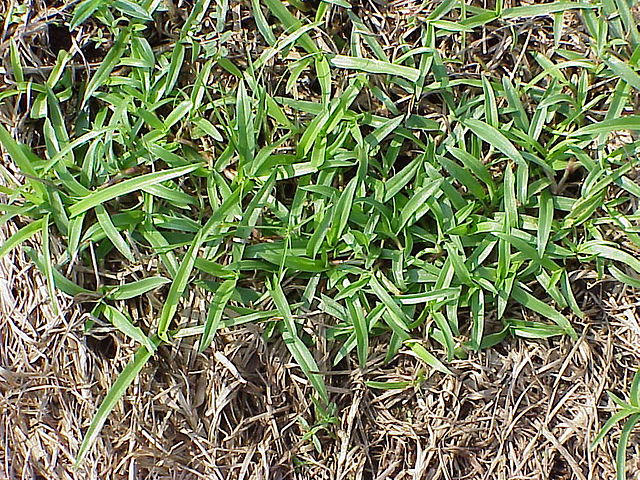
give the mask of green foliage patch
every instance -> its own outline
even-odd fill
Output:
[[[156,49],[147,39],[153,17],[162,14],[163,2],[155,0],[85,0],[77,5],[70,27],[96,21],[113,42],[101,64],[82,85],[74,82],[64,50],[44,84],[26,78],[15,47],[11,56],[16,87],[4,96],[32,96],[31,118],[41,120],[45,152],[39,157],[0,126],[0,142],[25,179],[4,189],[2,224],[18,217],[32,219],[0,248],[0,256],[39,233],[43,249],[27,251],[46,277],[51,290],[95,299],[89,308],[139,345],[138,352],[105,397],[78,453],[78,462],[85,456],[114,405],[161,344],[198,334],[200,352],[211,346],[218,330],[250,322],[262,324],[266,338],[280,336],[312,387],[319,418],[332,410],[331,399],[315,354],[312,309],[319,309],[331,320],[326,336],[333,346],[332,365],[354,358],[365,374],[373,346],[385,341],[387,363],[405,347],[433,370],[448,374],[447,362],[498,343],[508,335],[537,339],[561,335],[578,338],[570,319],[584,316],[575,294],[574,273],[585,268],[636,287],[640,284],[637,163],[640,116],[632,113],[632,99],[640,88],[638,32],[627,1],[558,2],[506,9],[484,9],[458,1],[444,0],[424,18],[412,20],[420,39],[387,50],[346,0],[322,1],[315,11],[301,11],[277,0],[250,2],[262,49],[238,63],[223,44],[234,32],[225,30],[228,4],[197,0],[170,49]],[[442,42],[462,42],[487,26],[506,26],[531,17],[547,19],[558,49],[551,58],[538,51],[528,53],[538,69],[528,77],[463,76],[449,74],[460,59],[448,58]],[[95,265],[101,270],[150,265],[129,275],[123,285],[78,285],[66,276],[76,265]],[[122,305],[159,288],[165,303],[150,325],[136,325]],[[176,311],[191,288],[210,298],[205,324],[177,324]],[[587,52],[562,49],[563,13],[577,11],[589,40]],[[326,51],[327,18],[338,11],[352,27],[349,39],[333,38],[335,51]],[[315,82],[318,91],[301,99],[295,92],[304,79]],[[406,388],[409,383],[366,380],[373,389]],[[274,61],[284,66],[277,86],[266,80]],[[54,254],[48,244],[52,234],[64,240],[65,252]],[[439,99],[439,112],[422,109],[426,96]],[[213,19],[214,31],[202,32],[203,18]],[[626,140],[614,146],[610,136],[623,132]],[[363,99],[371,100],[382,108],[371,111]],[[79,109],[69,122],[69,107]],[[625,241],[613,241],[612,231]]]

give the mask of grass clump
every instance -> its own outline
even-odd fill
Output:
[[[604,425],[592,443],[591,448],[594,449],[617,423],[625,420],[622,429],[616,452],[616,460],[617,480],[624,480],[626,477],[626,451],[632,431],[640,419],[640,369],[634,376],[631,387],[628,401],[624,401],[613,393],[609,391],[609,396],[618,407],[618,411],[614,413]]]
[[[333,406],[323,371],[354,358],[366,376],[372,350],[384,344],[387,363],[404,348],[437,372],[450,373],[448,362],[496,344],[510,334],[535,339],[564,335],[577,338],[570,316],[583,316],[575,291],[579,272],[592,269],[598,278],[612,278],[638,287],[637,200],[640,196],[636,175],[640,116],[629,114],[639,86],[637,32],[626,2],[579,3],[563,2],[491,10],[457,1],[443,1],[423,19],[406,26],[418,32],[418,40],[403,43],[390,53],[346,1],[323,3],[302,13],[275,0],[251,3],[259,49],[238,59],[228,48],[227,5],[198,0],[168,49],[149,43],[152,19],[163,14],[161,2],[84,0],[76,8],[71,27],[94,21],[113,44],[86,82],[78,84],[68,66],[72,55],[62,51],[46,82],[26,80],[17,49],[12,48],[12,70],[17,86],[4,97],[32,95],[31,117],[41,123],[44,152],[40,157],[0,126],[0,140],[25,180],[6,189],[3,223],[19,217],[33,219],[0,248],[0,256],[34,235],[41,234],[42,250],[26,249],[47,278],[53,302],[57,290],[85,302],[94,318],[102,317],[140,345],[136,355],[109,391],[86,434],[77,459],[83,459],[114,405],[160,345],[196,335],[200,353],[211,345],[219,329],[260,322],[266,338],[281,337],[312,387],[318,419],[329,416]],[[483,28],[497,32],[519,20],[550,16],[557,53],[530,52],[531,70],[514,75],[464,75],[465,47]],[[153,290],[161,292],[163,304],[144,325],[135,324],[124,308],[127,302],[141,301]],[[560,48],[565,15],[579,15],[588,44],[583,52]],[[209,300],[204,324],[176,318],[185,294],[202,295]],[[330,343],[330,359],[316,356],[316,310],[331,319],[321,339]],[[331,34],[327,27],[331,13],[352,27]],[[116,285],[100,274],[103,270],[120,272],[124,281]],[[368,381],[373,388],[404,388],[405,384]],[[70,275],[80,266],[90,267],[97,275]],[[64,240],[62,252],[51,248],[51,236]],[[215,20],[213,30],[202,27],[207,15]],[[446,50],[453,44],[460,44],[458,58]],[[623,134],[624,141],[612,144],[612,133]]]

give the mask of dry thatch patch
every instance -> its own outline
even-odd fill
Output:
[[[59,298],[65,314],[56,317],[50,310],[45,282],[20,250],[1,260],[0,356],[2,363],[0,389],[0,478],[326,478],[427,478],[431,479],[534,478],[570,479],[612,478],[616,435],[610,437],[593,453],[587,447],[608,414],[605,390],[625,392],[640,358],[638,300],[627,291],[610,292],[596,285],[584,297],[585,306],[592,305],[579,341],[529,342],[514,340],[454,364],[455,376],[433,375],[415,389],[381,392],[365,388],[351,372],[338,372],[333,378],[333,390],[337,392],[340,423],[319,434],[321,450],[317,452],[311,442],[300,440],[306,430],[299,419],[308,419],[309,387],[287,365],[288,356],[281,345],[266,345],[254,328],[226,332],[218,339],[216,357],[197,356],[188,341],[162,351],[137,380],[111,416],[91,456],[79,471],[72,470],[73,457],[97,405],[130,356],[133,348],[108,328],[87,338],[82,332],[82,312],[67,298]],[[414,379],[421,366],[407,354],[388,368],[380,369],[377,378],[394,381]],[[635,456],[628,464],[631,473],[640,467]],[[3,226],[2,239],[11,232]]]

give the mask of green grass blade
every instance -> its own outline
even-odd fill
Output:
[[[72,282],[65,277],[55,268],[53,270],[53,276],[55,287],[62,292],[68,295],[73,296],[83,294],[92,294],[96,293],[83,288]],[[45,273],[46,270],[44,258],[31,248],[24,248],[25,252],[41,272]]]
[[[347,298],[346,301],[350,317],[353,323],[356,340],[358,361],[361,369],[365,368],[368,356],[369,344],[369,330],[360,302],[356,299]]]
[[[120,234],[115,226],[105,208],[101,205],[96,205],[95,210],[97,219],[104,232],[114,246],[125,258],[131,262],[135,262],[135,258],[128,244]]]
[[[333,55],[329,57],[329,63],[333,67],[359,71],[368,73],[398,76],[414,82],[418,81],[421,72],[416,68],[398,65],[383,61],[374,59],[360,58],[341,55]]]
[[[9,44],[10,50],[10,61],[13,75],[16,82],[21,83],[25,81],[23,68],[21,63],[19,51],[14,39],[12,37]]]
[[[44,272],[47,282],[47,287],[50,298],[52,309],[54,314],[57,315],[59,311],[58,299],[55,284],[53,260],[51,256],[50,247],[49,222],[50,215],[48,213],[42,220],[41,232],[42,234],[42,252]]]
[[[384,183],[384,193],[383,202],[385,203],[394,197],[415,177],[421,165],[424,161],[423,157],[419,156],[413,160],[399,172]]]
[[[634,412],[627,410],[622,410],[613,414],[607,421],[597,435],[593,441],[590,447],[591,450],[594,450],[595,448],[602,440],[606,435],[617,423],[626,418]]]
[[[518,7],[508,8],[503,11],[502,18],[505,19],[514,19],[526,17],[543,16],[548,16],[548,15],[569,10],[586,9],[592,9],[597,8],[597,5],[584,2],[566,1],[558,1],[545,4],[535,5],[529,5]]]
[[[408,341],[406,343],[416,356],[418,358],[431,367],[440,372],[446,374],[453,374],[445,365],[432,354],[425,349],[425,347],[416,340]]]
[[[128,0],[115,0],[111,5],[118,10],[129,17],[145,21],[153,21],[153,19],[150,15],[143,7],[138,4]]]
[[[70,23],[69,29],[71,31],[75,30],[78,26],[84,22],[99,8],[107,4],[106,0],[84,0],[75,8],[73,17]]]
[[[158,100],[164,96],[168,95],[174,88],[178,80],[184,62],[185,54],[185,45],[181,42],[176,42],[170,57],[168,66],[165,69],[164,81],[159,85],[155,93]],[[198,9],[193,8],[192,14]],[[183,27],[183,30],[187,25],[188,21]]]
[[[343,191],[338,201],[335,206],[331,226],[327,235],[330,245],[334,246],[341,237],[347,225],[352,208],[355,192],[358,186],[358,177],[352,178]]]
[[[447,319],[441,312],[436,311],[436,312],[431,313],[438,327],[443,338],[443,342],[438,340],[445,345],[447,353],[447,360],[450,361],[453,359],[455,352],[455,339],[453,330],[452,330],[450,322]]]
[[[581,128],[572,133],[573,136],[586,135],[591,136],[595,134],[599,134],[608,133],[619,130],[625,130],[640,131],[640,115],[629,115],[621,118],[614,118],[601,121]]]
[[[117,330],[146,347],[149,352],[155,352],[156,346],[150,338],[146,336],[140,328],[134,325],[130,318],[115,308],[110,305],[102,305],[102,312],[106,319],[112,323]]]
[[[366,386],[370,388],[384,390],[403,390],[413,385],[413,382],[407,381],[365,381]]]
[[[280,0],[264,0],[265,3],[274,16],[278,18],[285,28],[286,32],[293,32],[302,27],[302,23],[292,14]],[[300,38],[300,45],[309,53],[313,54],[319,51],[317,46],[307,33]]]
[[[612,265],[608,268],[611,275],[617,280],[634,288],[640,289],[640,279],[626,274],[616,267]]]
[[[272,47],[276,42],[276,38],[271,28],[268,24],[261,7],[259,0],[251,0],[251,7],[252,13],[256,23],[257,28],[267,43]]]
[[[170,244],[162,234],[150,224],[146,223],[139,228],[139,231],[148,243],[154,253],[158,255],[161,261],[171,278],[175,278],[177,272],[179,268],[176,256],[170,249]]]
[[[171,280],[160,276],[153,276],[119,286],[114,289],[107,294],[105,298],[112,300],[124,300],[138,297],[152,290],[154,290],[165,284],[170,283]]]
[[[471,119],[467,119],[464,123],[476,136],[491,145],[511,159],[518,165],[518,198],[522,203],[526,203],[528,180],[527,164],[521,153],[517,150],[512,142],[496,128],[479,120]]]
[[[101,429],[110,413],[113,409],[128,387],[137,376],[151,356],[153,352],[143,346],[138,349],[133,359],[125,368],[111,387],[101,404],[84,436],[82,443],[77,453],[75,465],[79,466],[88,452],[95,442]],[[156,339],[151,339],[155,347],[161,343]]]
[[[201,164],[195,164],[138,176],[93,192],[80,200],[69,208],[69,213],[71,218],[110,200],[159,183],[183,176],[201,167]]]
[[[200,354],[210,345],[219,327],[225,308],[233,293],[236,287],[236,278],[225,280],[218,288],[215,293],[214,297],[209,307],[204,329],[198,350]]]
[[[409,320],[400,307],[386,290],[376,278],[373,274],[370,278],[369,284],[374,294],[378,297],[388,310],[389,315],[385,320],[389,326],[401,339],[408,339],[408,326]]]
[[[494,128],[498,128],[499,124],[498,111],[496,100],[495,93],[491,84],[487,77],[484,74],[482,77],[482,82],[484,95],[485,111],[485,117],[488,124]]]
[[[199,248],[206,240],[211,231],[229,214],[230,210],[237,208],[238,204],[241,199],[241,193],[239,187],[229,196],[225,200],[220,206],[212,215],[205,225],[198,233],[191,243],[181,262],[178,270],[174,278],[162,309],[157,329],[157,334],[160,339],[168,339],[167,334],[169,330],[170,323],[176,313],[179,302],[189,281],[196,259]]]
[[[617,471],[616,480],[626,480],[626,452],[631,434],[635,426],[640,420],[640,413],[636,413],[628,418],[623,427],[621,433],[616,451],[616,473]]]
[[[246,169],[253,162],[255,150],[255,131],[254,118],[251,105],[252,99],[249,95],[245,87],[244,82],[241,81],[238,88],[236,103],[236,118],[238,138],[237,150],[240,157],[240,164],[241,168]]]
[[[395,298],[400,301],[404,305],[410,305],[426,303],[433,301],[443,301],[460,295],[460,287],[448,287],[444,288],[431,290],[422,293],[418,293],[396,296]]]
[[[640,408],[640,369],[636,371],[634,376],[630,390],[630,403],[635,407]]]
[[[27,240],[37,233],[41,231],[43,227],[43,220],[39,219],[28,224],[20,229],[5,241],[0,247],[0,258],[5,255],[18,245]]]
[[[329,399],[325,383],[321,374],[317,373],[319,369],[317,364],[310,351],[300,338],[298,334],[296,325],[292,315],[291,310],[277,277],[273,277],[272,281],[268,283],[267,288],[284,322],[285,330],[283,333],[283,339],[287,347],[290,351],[293,357],[319,395],[324,404],[328,404]]]
[[[438,179],[430,181],[413,195],[403,208],[399,220],[399,225],[395,228],[398,233],[406,226],[415,223],[426,211],[429,207],[427,201],[434,196],[442,184],[441,180]]]
[[[604,57],[604,61],[615,74],[635,89],[640,91],[640,77],[630,66],[613,55],[608,55]]]
[[[17,143],[3,125],[0,125],[0,143],[5,149],[15,163],[22,172],[28,175],[27,180],[37,194],[41,198],[46,198],[46,191],[43,185],[38,180],[39,176],[33,168],[31,160],[26,152],[26,147]]]
[[[637,258],[609,244],[604,243],[596,240],[596,241],[587,242],[579,247],[579,253],[595,256],[602,257],[623,263],[635,270],[636,272],[640,273],[640,260]]]
[[[478,289],[472,297],[471,302],[472,323],[471,340],[472,349],[478,351],[481,347],[484,334],[485,312],[485,301],[484,292],[482,289]]]
[[[542,257],[544,254],[551,232],[554,213],[553,199],[548,190],[544,190],[539,197],[539,213],[537,239],[537,248],[538,254]]]
[[[577,334],[566,317],[552,307],[533,296],[518,285],[514,285],[511,294],[512,298],[525,307],[555,322],[567,334],[573,339],[577,339]]]
[[[88,100],[94,95],[96,91],[104,85],[112,71],[114,70],[123,55],[130,36],[128,29],[122,29],[119,34],[113,46],[111,47],[98,68],[90,79],[83,96],[82,102],[82,106],[85,106]]]

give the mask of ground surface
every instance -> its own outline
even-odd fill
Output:
[[[306,437],[310,418],[309,389],[281,341],[265,342],[261,330],[252,325],[222,331],[215,341],[215,353],[196,354],[193,341],[185,338],[170,346],[162,346],[111,413],[96,444],[79,470],[71,466],[95,409],[135,351],[135,345],[108,326],[83,333],[87,309],[67,295],[59,295],[60,314],[52,310],[46,281],[21,247],[0,259],[0,478],[93,478],[348,479],[602,479],[615,477],[614,459],[619,431],[615,430],[591,453],[589,445],[614,408],[606,394],[607,389],[624,396],[640,361],[640,304],[632,289],[613,282],[595,281],[596,275],[587,268],[574,277],[578,301],[586,317],[571,319],[579,337],[577,342],[565,337],[527,341],[510,337],[495,347],[449,363],[453,376],[428,371],[426,380],[408,389],[383,391],[367,388],[356,368],[327,372],[328,387],[337,409],[337,423],[318,430],[315,444]],[[71,36],[64,26],[72,7],[61,2],[33,2],[25,10],[31,17],[4,27],[0,55],[8,57],[8,38],[17,38],[29,69],[46,71],[60,49],[69,49],[83,38]],[[526,48],[552,49],[547,31],[529,19],[520,24],[519,47],[511,49],[510,36],[490,35],[475,41],[474,62],[458,66],[461,72],[491,71],[508,74],[516,68],[528,68]],[[426,372],[423,364],[405,351],[385,367],[375,360],[385,356],[385,344],[373,343],[370,355],[375,368],[367,372],[369,381],[412,381]],[[383,25],[390,44],[403,36],[404,21],[417,12],[418,5],[400,2],[383,6],[373,3],[360,6],[373,25]],[[6,102],[0,112],[2,124],[21,129],[21,141],[40,148],[39,124],[29,121],[20,106]],[[233,3],[229,21],[239,26],[227,41],[232,52],[254,42],[254,30],[243,6]],[[628,452],[628,478],[640,478],[640,445],[633,437]],[[171,30],[190,5],[170,2],[175,8],[157,28]],[[578,35],[573,36],[574,15],[566,14],[566,45],[581,49]],[[0,226],[0,244],[22,225],[11,221]],[[199,314],[197,298],[177,314],[186,318]],[[82,50],[91,65],[102,58],[106,50]],[[12,169],[9,157],[3,156],[4,167]],[[24,245],[38,247],[37,236]],[[52,239],[52,250],[63,249]],[[20,8],[18,1],[4,8]]]
[[[626,393],[640,355],[637,301],[623,292],[602,292],[597,285],[584,301],[593,305],[590,317],[580,326],[580,341],[538,342],[510,340],[496,348],[453,364],[455,375],[432,377],[418,389],[381,394],[366,388],[346,371],[335,383],[342,410],[334,438],[324,437],[321,454],[308,442],[300,442],[301,430],[295,418],[306,410],[308,400],[282,359],[282,346],[264,344],[255,330],[236,331],[221,340],[220,358],[193,357],[190,343],[164,350],[135,383],[113,414],[85,467],[77,472],[70,468],[84,429],[95,407],[130,357],[132,348],[110,332],[99,343],[82,336],[81,313],[70,304],[64,317],[55,317],[47,306],[45,282],[20,253],[2,261],[2,295],[3,329],[1,394],[3,475],[8,478],[130,478],[313,478],[471,478],[592,479],[612,478],[616,436],[608,438],[594,453],[587,449],[608,413],[605,390]],[[421,366],[410,356],[379,372],[380,380],[411,380]],[[633,443],[629,460],[630,479],[639,467]],[[291,471],[294,455],[300,462],[296,472]],[[227,367],[227,360],[238,370]]]

